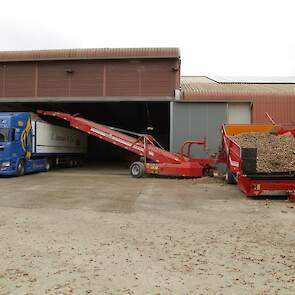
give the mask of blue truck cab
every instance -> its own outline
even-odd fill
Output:
[[[47,158],[32,158],[32,145],[33,137],[30,113],[26,112],[0,112],[0,175],[15,175],[20,176],[24,174],[33,172],[46,171],[50,169],[50,165]]]

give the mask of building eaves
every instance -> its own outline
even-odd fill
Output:
[[[161,58],[180,58],[180,52],[179,48],[91,48],[89,49],[64,49],[44,50],[22,51],[0,51],[0,62],[27,61],[62,60],[72,60],[105,59],[138,59]]]

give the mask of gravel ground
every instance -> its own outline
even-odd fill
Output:
[[[157,178],[131,179],[126,170],[117,168],[80,168],[62,170],[25,176],[20,178],[0,178],[0,294],[225,294],[295,294],[295,260],[294,205],[283,199],[247,199],[233,186],[224,185],[221,179],[182,180]]]

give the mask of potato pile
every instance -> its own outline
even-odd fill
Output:
[[[243,133],[230,137],[235,141],[242,147],[247,148],[257,148],[257,172],[271,173],[274,172],[295,172],[295,137],[288,135],[281,135],[277,136],[272,134],[266,133],[261,133],[251,132],[249,133]]]

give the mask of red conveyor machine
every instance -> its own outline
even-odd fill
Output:
[[[83,118],[78,114],[72,115],[61,112],[39,110],[38,113],[42,115],[57,117],[69,122],[70,126],[122,148],[127,150],[140,156],[141,160],[131,164],[130,169],[130,174],[134,177],[138,178],[143,176],[145,174],[155,174],[168,176],[185,177],[200,177],[212,174],[212,169],[213,159],[207,158],[195,158],[191,157],[191,149],[192,145],[199,145],[206,149],[206,140],[198,140],[186,141],[182,144],[180,153],[174,153],[164,150],[151,135],[141,134],[136,133],[96,123]]]

